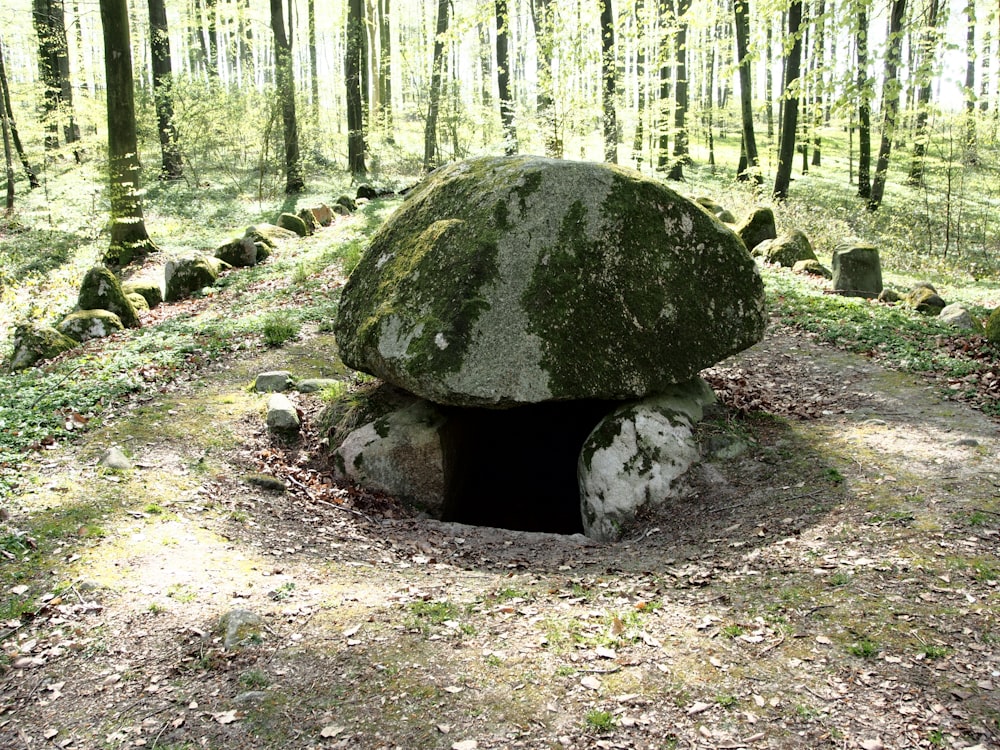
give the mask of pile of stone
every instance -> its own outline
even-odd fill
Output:
[[[636,172],[605,165],[520,156],[478,159],[450,165],[430,175],[378,232],[343,290],[335,332],[342,360],[350,367],[375,375],[388,385],[352,397],[331,432],[334,466],[342,477],[413,502],[442,519],[532,530],[580,531],[600,541],[617,537],[644,505],[682,497],[686,475],[699,456],[692,429],[715,394],[697,375],[700,370],[761,340],[767,322],[763,285],[753,261],[737,235],[707,209]]]
[[[162,281],[151,279],[121,282],[113,272],[104,266],[98,266],[88,271],[81,285],[75,310],[54,327],[30,321],[15,326],[12,355],[8,365],[11,370],[24,369],[68,351],[91,339],[107,337],[119,331],[140,326],[139,314],[165,302],[176,302],[208,291],[216,282],[222,272],[231,268],[253,266],[267,259],[280,242],[312,234],[318,227],[329,227],[338,216],[348,216],[358,209],[358,201],[342,194],[331,207],[323,204],[313,208],[304,208],[296,214],[282,213],[274,225],[265,223],[247,228],[243,235],[221,246],[211,255],[196,253],[167,260]],[[366,196],[380,197],[392,193],[376,191],[366,184],[358,188],[359,201],[370,200]]]

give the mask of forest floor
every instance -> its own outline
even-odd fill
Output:
[[[316,424],[320,398],[299,396],[306,426],[301,443],[273,442],[262,425],[263,396],[247,389],[255,373],[281,366],[303,377],[321,375],[334,350],[331,336],[313,330],[283,349],[229,355],[28,466],[21,511],[74,527],[47,572],[2,592],[34,605],[3,629],[8,672],[0,678],[0,746],[7,748],[533,748],[1000,748],[1000,438],[997,422],[961,403],[943,400],[937,385],[814,342],[808,335],[775,325],[762,343],[709,373],[732,405],[762,399],[768,411],[721,410],[701,425],[703,436],[739,434],[747,447],[738,457],[714,461],[686,501],[654,510],[621,543],[448,524],[414,516],[393,501],[326,484]],[[218,622],[234,609],[260,616],[239,646],[226,650]],[[96,458],[111,445],[121,445],[136,463],[131,471],[102,470]],[[267,491],[244,480],[261,470],[284,478],[288,492]]]

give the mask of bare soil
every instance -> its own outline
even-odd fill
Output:
[[[937,386],[775,329],[762,344],[706,373],[726,404],[700,426],[706,445],[743,451],[705,464],[687,501],[650,510],[620,543],[449,524],[417,517],[392,500],[329,484],[316,425],[320,399],[299,396],[307,427],[302,442],[281,445],[263,430],[262,397],[246,389],[254,373],[280,365],[304,377],[317,374],[332,341],[321,335],[250,360],[222,363],[39,461],[18,512],[49,515],[54,529],[68,529],[47,580],[3,580],[4,596],[32,597],[37,609],[0,630],[9,664],[0,684],[0,747],[7,748],[592,748],[1000,748],[1000,467],[997,423],[962,404],[941,399]],[[218,618],[238,608],[263,618],[239,646],[224,649]],[[101,450],[119,443],[135,458],[135,469],[112,473],[95,465]],[[268,491],[246,481],[248,472],[280,475],[288,491]]]

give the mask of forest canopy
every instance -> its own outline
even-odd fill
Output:
[[[137,148],[144,174],[132,186],[141,197],[141,183],[159,177],[192,181],[221,177],[240,193],[256,196],[300,192],[316,170],[347,169],[359,180],[390,182],[475,154],[513,152],[617,162],[681,181],[689,163],[729,173],[783,199],[796,175],[830,160],[871,211],[882,205],[887,183],[917,190],[910,198],[941,202],[980,226],[964,232],[986,254],[990,247],[988,217],[998,198],[996,142],[1000,103],[1000,13],[992,0],[535,0],[414,2],[410,0],[352,0],[332,5],[308,0],[99,0],[9,0],[0,11],[5,87],[4,130],[12,204],[14,181],[36,184],[49,159],[98,159],[123,116],[120,91],[105,63],[106,6],[121,6],[132,60],[113,60],[132,67]],[[959,181],[969,167],[981,171],[986,191]],[[959,210],[950,204],[956,195],[969,202]]]

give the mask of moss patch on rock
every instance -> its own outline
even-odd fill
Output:
[[[349,366],[374,374],[431,400],[461,406],[501,406],[578,398],[627,399],[658,391],[759,340],[765,325],[763,285],[750,258],[734,233],[689,200],[636,172],[607,165],[523,157],[480,158],[439,169],[419,186],[376,236],[343,291],[336,332],[342,358]]]
[[[8,365],[11,370],[20,370],[31,366],[42,360],[49,359],[76,347],[79,343],[50,326],[31,323],[23,323],[16,326],[13,341],[13,353]]]
[[[88,271],[81,285],[78,297],[78,308],[84,310],[104,309],[116,314],[124,326],[130,328],[136,328],[140,326],[138,315],[132,303],[128,298],[118,277],[109,269],[103,266],[95,266]]]

